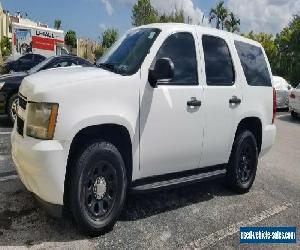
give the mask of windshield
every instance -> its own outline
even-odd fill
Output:
[[[126,75],[131,75],[137,72],[153,44],[160,32],[160,29],[150,28],[142,28],[129,31],[125,36],[118,41],[116,43],[104,56],[97,61],[97,66],[114,72],[119,74]]]
[[[32,74],[35,73],[39,71],[52,60],[53,60],[54,57],[53,56],[46,59],[32,68],[28,71],[28,74]]]

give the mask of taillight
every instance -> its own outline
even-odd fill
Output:
[[[296,94],[292,93],[290,94],[290,98],[295,99],[295,95]]]
[[[276,114],[276,108],[277,110],[276,101],[276,91],[274,87],[273,88],[273,112],[272,123],[273,125],[275,120]]]

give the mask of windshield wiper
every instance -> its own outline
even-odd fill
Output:
[[[97,67],[105,69],[110,71],[115,72],[115,67],[116,63],[101,63],[97,65]]]

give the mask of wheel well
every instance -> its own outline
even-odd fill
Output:
[[[254,135],[255,136],[258,148],[258,152],[259,154],[261,150],[262,138],[262,126],[261,121],[259,118],[255,117],[247,117],[240,121],[240,122],[237,128],[235,136],[236,136],[241,132],[247,129],[247,130],[251,131]]]
[[[98,139],[106,140],[110,142],[117,147],[121,154],[125,164],[128,183],[130,183],[132,179],[132,148],[131,139],[128,130],[124,126],[112,124],[106,124],[100,125],[92,126],[85,128],[78,132],[73,139],[70,147],[67,166],[66,170],[65,181],[64,203],[66,204],[69,202],[67,201],[69,186],[69,180],[70,172],[77,158],[80,153],[85,147]]]

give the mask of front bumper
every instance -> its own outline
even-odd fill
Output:
[[[14,127],[11,140],[12,142],[12,157],[21,180],[28,190],[33,193],[45,202],[59,205],[63,205],[64,184],[69,146],[69,144],[54,140],[45,141],[19,135]]]

